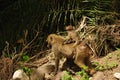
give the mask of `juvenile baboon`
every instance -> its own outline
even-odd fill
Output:
[[[72,40],[76,42],[74,44],[73,47],[77,46],[80,42],[80,38],[78,32],[77,33],[72,25],[68,25],[67,27],[66,25],[67,34],[66,41],[63,43],[65,44],[69,42],[69,40]]]
[[[74,48],[74,46],[73,48],[74,43],[68,44],[63,45],[63,43],[65,39],[66,38],[64,38],[61,36],[59,36],[55,34],[50,34],[47,39],[48,45],[51,45],[52,49],[52,52],[54,52],[55,58],[55,69],[54,73],[55,72],[54,74],[56,74],[58,70],[59,66],[59,60],[61,55],[67,58],[72,59],[73,59],[75,64],[81,68],[82,68],[86,71],[89,72],[89,70],[91,75],[94,71],[94,69],[91,64],[90,60],[90,56],[89,52],[91,52],[91,50],[85,43],[85,41],[79,42],[81,43]],[[75,50],[74,54],[73,51],[73,50]]]
[[[69,41],[70,39],[72,43],[73,42],[75,41],[75,42],[73,46],[74,47],[76,47],[80,42],[79,30],[80,32],[81,30],[86,24],[85,25],[86,16],[83,16],[83,19],[78,29],[76,29],[71,25],[66,26],[67,35],[66,40],[64,43],[64,44],[69,43],[70,43]]]

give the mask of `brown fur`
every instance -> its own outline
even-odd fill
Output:
[[[72,31],[67,31],[68,36],[67,34],[67,40],[71,39],[76,42],[74,43],[73,47],[76,47],[80,42],[80,38],[77,31],[76,33],[75,30],[70,30]]]
[[[73,48],[74,43],[62,45],[64,44],[62,44],[64,41],[66,39],[61,36],[59,36],[55,34],[50,34],[47,39],[48,44],[52,46],[52,52],[54,52],[55,58],[55,74],[57,73],[59,65],[59,60],[61,55],[65,57],[71,59],[69,58],[73,59],[75,64],[81,68],[82,68],[86,71],[88,72],[90,69],[90,73],[91,75],[94,71],[94,70],[91,64],[90,60],[90,56],[89,52],[91,52],[90,48],[85,44],[85,41],[83,41],[78,45],[74,48],[74,46]],[[73,53],[74,51],[75,49],[75,53]]]
[[[65,38],[67,38],[65,42],[66,44],[68,40],[71,39],[76,42],[74,43],[73,47],[76,47],[80,42],[80,38],[77,31],[72,27],[74,26],[68,25],[70,26],[66,26],[67,33],[67,37]]]

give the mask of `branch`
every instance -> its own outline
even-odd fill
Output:
[[[32,61],[36,58],[38,58],[41,54],[45,53],[49,53],[51,51],[49,50],[44,50],[46,51],[42,51],[38,53],[36,54],[38,55],[35,55],[29,59],[30,60],[26,62],[31,62]]]
[[[76,32],[81,31],[81,30],[85,25],[86,27],[86,25],[85,21],[87,17],[85,16],[83,16],[83,19],[80,23],[79,27],[75,30]]]
[[[33,43],[38,36],[39,32],[37,32],[34,38],[26,45],[25,46],[19,54],[16,55],[11,59],[18,61],[23,54],[26,49]],[[17,59],[18,60],[16,60],[16,59]]]
[[[36,68],[48,62],[49,61],[48,57],[44,57],[46,58],[43,58],[33,62],[33,61],[28,63],[26,62],[21,64],[23,67],[26,66],[30,68],[36,67]]]

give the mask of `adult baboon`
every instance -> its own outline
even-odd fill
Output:
[[[73,48],[74,43],[66,44],[63,45],[63,43],[65,39],[66,38],[64,38],[61,36],[59,36],[55,34],[50,34],[47,39],[48,45],[51,45],[52,49],[52,52],[54,52],[55,58],[55,74],[57,73],[59,65],[59,60],[61,55],[65,57],[71,59],[69,58],[73,59],[75,64],[81,68],[82,68],[87,72],[91,71],[90,72],[91,75],[94,71],[94,69],[91,64],[90,59],[90,55],[91,49],[86,45],[85,41],[79,42],[81,43],[74,48],[74,46]]]

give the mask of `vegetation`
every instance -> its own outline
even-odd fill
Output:
[[[65,0],[61,1],[53,0],[52,2],[49,0],[46,1],[42,0],[35,0],[37,1],[28,0],[24,1],[18,0],[16,1],[10,5],[9,5],[4,9],[0,12],[0,24],[2,28],[1,29],[1,37],[0,43],[2,46],[0,50],[2,51],[6,44],[5,45],[5,41],[9,42],[12,50],[11,46],[12,47],[16,47],[17,51],[20,51],[23,47],[22,40],[27,43],[33,39],[33,38],[36,34],[36,29],[39,33],[37,40],[33,43],[34,45],[32,49],[31,50],[32,54],[34,53],[33,50],[35,49],[40,50],[44,50],[46,46],[45,43],[46,36],[50,33],[55,33],[59,32],[64,31],[64,27],[69,24],[75,25],[77,28],[78,23],[81,19],[82,15],[88,16],[88,17],[92,19],[87,21],[88,25],[108,24],[113,24],[115,20],[119,18],[118,8],[116,7],[119,2],[118,0],[112,0],[114,1],[108,0],[103,1],[95,0]],[[21,43],[20,41],[21,39]]]
[[[76,76],[80,76],[78,77],[74,77],[69,73],[70,72],[64,71],[64,77],[63,75],[62,80],[74,80],[78,79],[83,80],[89,80],[89,76],[84,70],[80,70],[82,71],[76,72]]]
[[[47,49],[46,46],[46,38],[48,34],[53,33],[57,33],[61,35],[61,33],[65,34],[64,30],[65,26],[69,24],[73,25],[77,28],[81,19],[83,15],[89,17],[86,22],[87,24],[87,28],[86,26],[80,34],[80,37],[82,33],[82,38],[87,39],[88,39],[89,35],[92,35],[92,39],[89,43],[93,45],[94,45],[94,49],[96,56],[102,56],[106,55],[110,52],[115,50],[120,47],[120,25],[117,24],[120,22],[116,22],[120,19],[120,1],[118,0],[51,0],[10,0],[12,1],[6,0],[7,1],[1,0],[0,7],[0,36],[0,57],[1,57],[0,61],[0,65],[2,65],[2,67],[0,67],[0,76],[1,74],[4,76],[6,72],[7,71],[8,71],[9,76],[5,77],[7,78],[1,78],[5,80],[10,79],[14,70],[14,69],[19,61],[28,62],[32,56],[36,55],[39,52]],[[118,65],[116,64],[112,64],[110,65],[106,64],[107,67],[113,67]],[[67,75],[71,80],[73,79],[71,77]],[[7,70],[7,68],[8,67],[11,70]],[[117,25],[112,25],[112,24],[116,24]],[[5,60],[9,60],[8,62]],[[5,64],[1,63],[4,62]],[[110,55],[109,58],[111,57]]]
[[[118,64],[114,62],[109,62],[111,63],[107,63],[103,65],[98,64],[100,65],[97,65],[96,70],[101,71],[111,69],[118,66]]]

